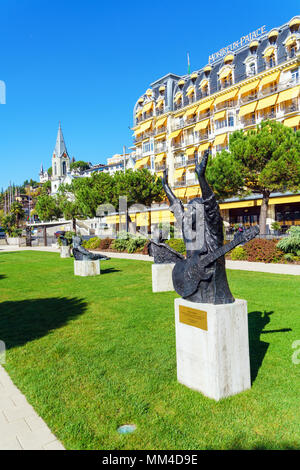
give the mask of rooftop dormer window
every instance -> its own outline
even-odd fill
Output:
[[[230,66],[226,66],[222,68],[219,74],[220,88],[223,89],[228,87],[232,85],[234,81],[233,80],[233,70]]]
[[[275,66],[276,64],[276,48],[273,46],[269,46],[265,51],[263,55],[267,69]]]
[[[256,54],[257,50],[259,44],[258,41],[252,41],[249,46],[250,52],[252,55]]]
[[[296,17],[295,17],[290,21],[289,26],[291,33],[299,32],[300,28],[300,17],[298,16]]]
[[[279,34],[277,30],[272,30],[268,35],[269,44],[274,45],[276,43],[278,35]]]
[[[212,69],[213,68],[209,65],[205,66],[207,67],[204,67],[203,71],[206,77],[209,77],[210,73]]]
[[[296,35],[292,35],[286,40],[285,45],[286,50],[289,58],[294,58],[298,49],[299,39],[297,41],[297,39]]]

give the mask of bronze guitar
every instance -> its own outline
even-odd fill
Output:
[[[200,282],[209,280],[212,276],[215,270],[212,263],[241,243],[249,241],[256,236],[259,232],[258,226],[254,226],[235,236],[235,238],[229,243],[220,247],[214,252],[204,255],[194,254],[186,259],[177,261],[173,269],[172,275],[174,288],[178,294],[184,298],[188,297],[196,291]]]

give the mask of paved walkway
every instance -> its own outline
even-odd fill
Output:
[[[229,269],[252,271],[271,273],[277,274],[300,275],[300,265],[284,264],[270,264],[258,262],[236,261],[226,260],[226,268]],[[0,245],[0,252],[23,251],[41,251],[59,253],[59,248],[50,246],[48,247],[41,246],[37,247],[19,247]],[[105,252],[99,252],[101,253],[112,258],[139,260],[148,261],[153,262],[153,258],[147,255],[139,254],[119,253]],[[96,254],[100,251],[92,251]]]
[[[27,401],[25,397],[12,382],[9,376],[2,366],[0,366],[0,450],[64,450],[63,446],[57,439],[45,423],[37,414],[32,407]]]

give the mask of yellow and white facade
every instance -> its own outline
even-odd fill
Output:
[[[234,131],[240,129],[247,131],[266,119],[277,120],[296,130],[300,129],[300,16],[295,16],[289,22],[258,37],[232,52],[228,50],[220,57],[194,73],[183,76],[169,74],[154,82],[138,100],[134,108],[134,151],[136,160],[135,169],[147,168],[161,177],[163,169],[168,169],[169,181],[176,195],[185,202],[200,194],[194,171],[195,164],[208,148],[214,155],[222,149],[228,147],[229,135]],[[261,200],[253,197],[246,200],[231,200],[220,205],[224,219],[231,224],[238,223],[250,224],[257,222]],[[269,221],[278,220],[283,224],[300,223],[300,195],[278,195],[270,199]]]

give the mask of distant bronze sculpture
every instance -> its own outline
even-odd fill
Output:
[[[154,258],[154,264],[160,264],[175,263],[185,257],[165,243],[164,244],[162,238],[160,230],[156,230],[153,235],[153,239],[150,240],[147,246],[148,254]]]
[[[109,260],[110,258],[104,255],[92,253],[83,247],[81,238],[78,236],[73,236],[72,241],[73,239],[73,247],[72,252],[75,259],[76,260],[80,261],[97,260]]]
[[[62,246],[69,246],[69,244],[70,244],[68,240],[65,236],[60,234],[58,237],[58,238],[61,242]]]
[[[176,262],[172,273],[174,288],[178,294],[189,301],[216,304],[226,304],[234,302],[234,298],[231,293],[228,284],[225,267],[225,254],[239,244],[255,237],[259,232],[258,227],[252,227],[240,234],[230,243],[224,246],[223,222],[215,196],[205,177],[205,172],[209,154],[207,150],[200,164],[196,164],[195,171],[197,175],[203,197],[197,197],[189,201],[186,211],[181,201],[174,194],[168,184],[166,170],[162,179],[162,183],[170,204],[170,208],[182,230],[183,237],[186,247],[186,259],[181,259]]]

